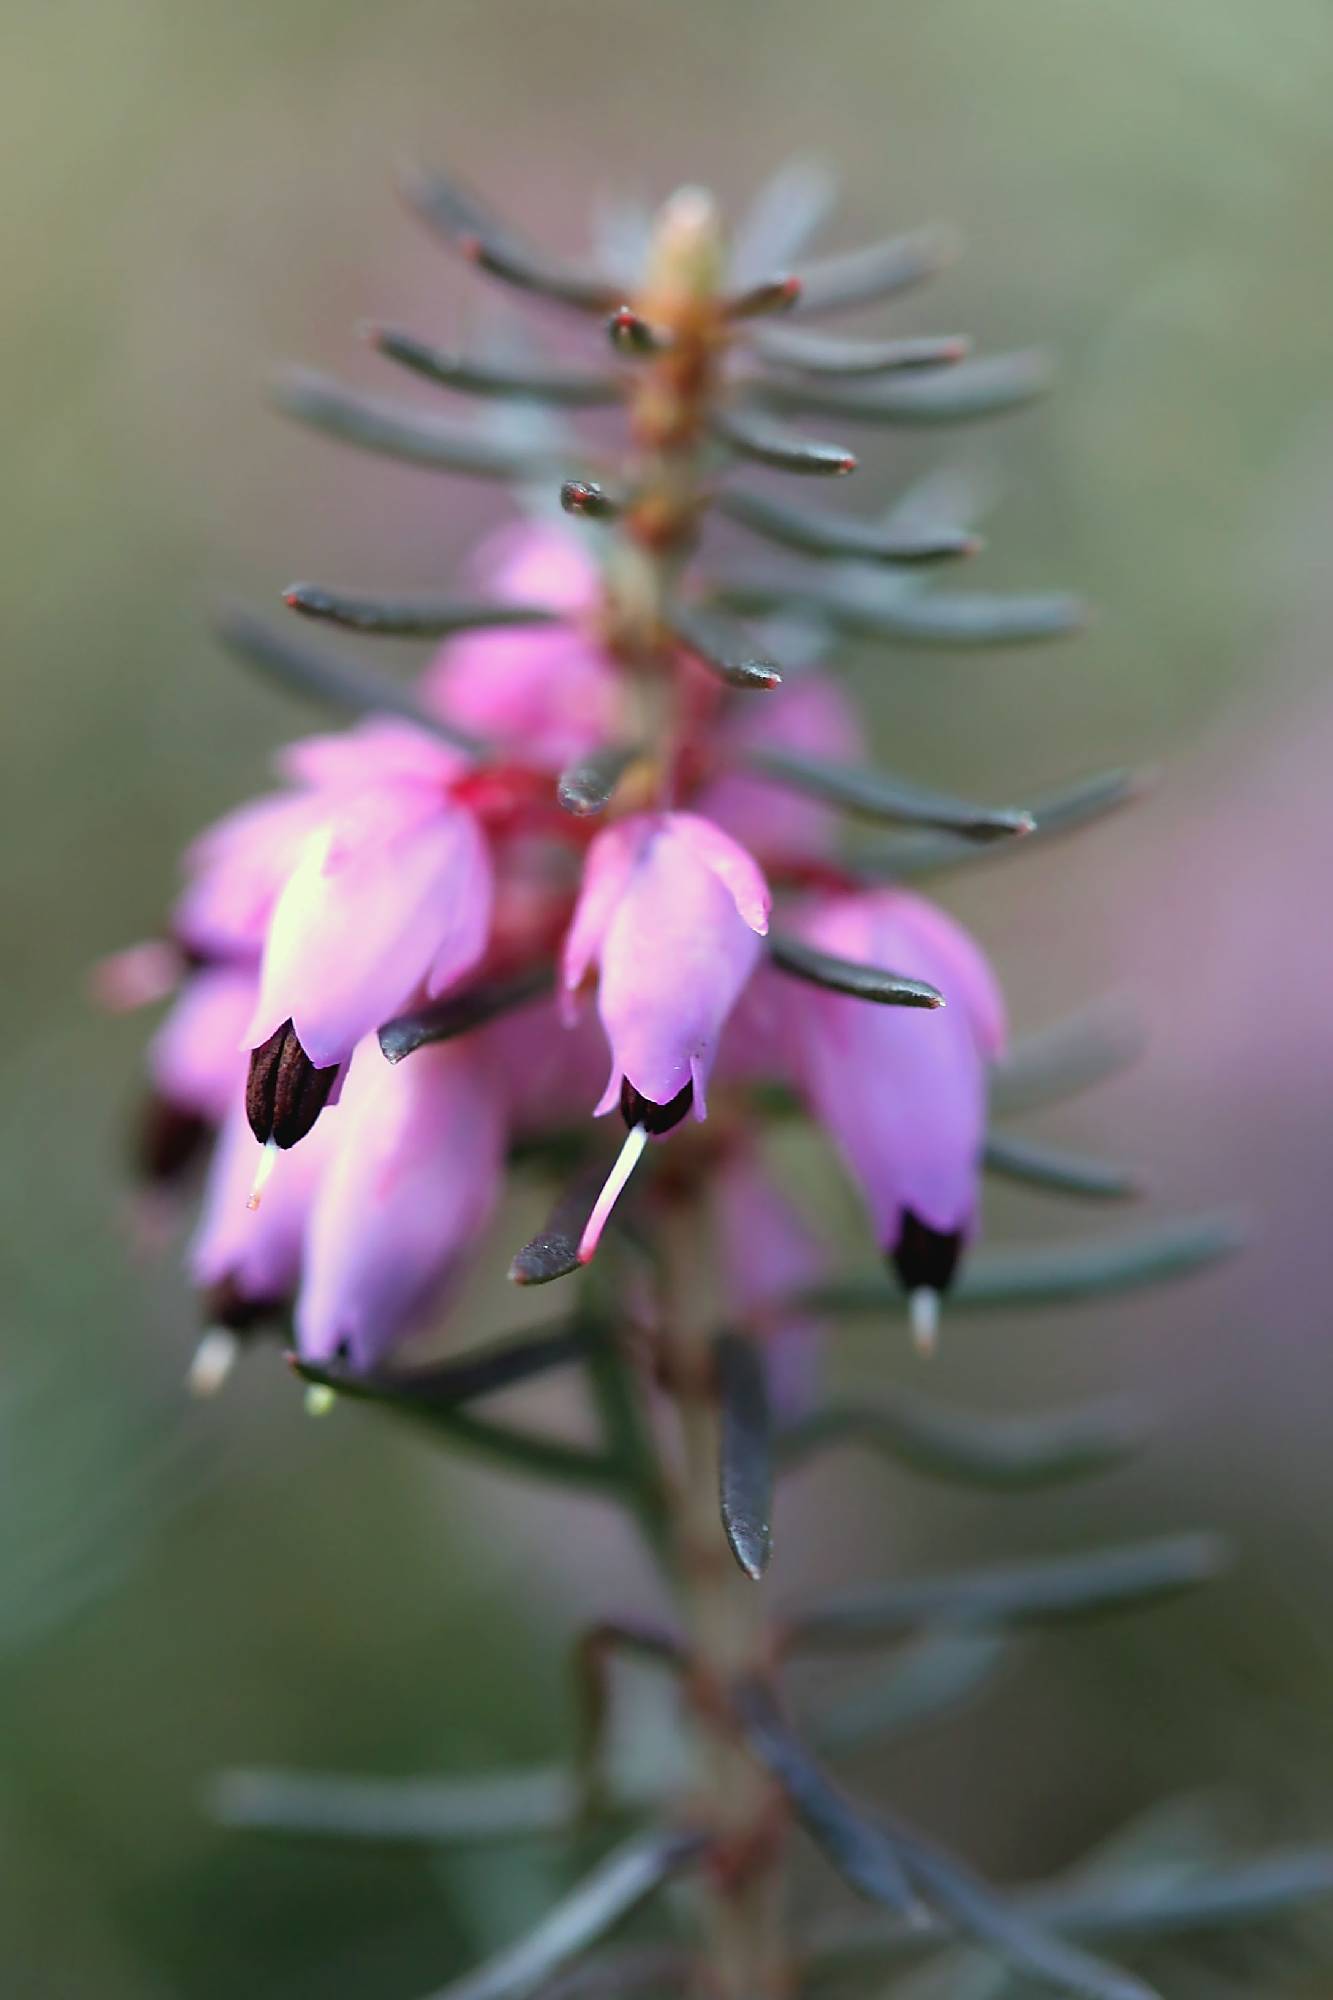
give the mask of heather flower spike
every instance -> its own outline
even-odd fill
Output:
[[[235,610],[222,623],[233,652],[354,724],[288,748],[278,790],[232,813],[193,845],[167,939],[108,964],[98,985],[116,1007],[179,993],[150,1053],[149,1169],[179,1181],[201,1139],[214,1151],[190,1260],[207,1329],[192,1371],[196,1388],[216,1388],[252,1329],[286,1327],[321,1407],[346,1394],[424,1418],[441,1445],[631,1511],[678,1600],[680,1634],[654,1655],[678,1672],[693,1756],[690,1788],[600,1863],[533,1934],[446,1995],[524,2000],[579,1955],[600,1991],[625,1985],[603,1933],[675,1873],[695,1874],[705,1921],[671,1987],[729,2000],[786,2000],[797,1961],[818,1978],[818,1949],[783,1933],[783,1851],[799,1825],[846,1882],[896,1915],[885,1935],[935,1951],[961,1940],[1055,1991],[1124,2000],[1147,1989],[1040,1928],[1050,1891],[1019,1910],[895,1819],[869,1814],[823,1771],[786,1718],[785,1655],[799,1646],[881,1643],[943,1614],[966,1619],[972,1680],[991,1670],[1011,1622],[1116,1605],[1202,1580],[1197,1547],[895,1586],[777,1623],[765,1607],[778,1475],[819,1444],[860,1438],[934,1477],[997,1484],[1086,1475],[1124,1452],[1100,1409],[1021,1421],[874,1393],[832,1409],[820,1403],[819,1354],[848,1310],[931,1347],[949,1288],[964,1307],[1075,1299],[1185,1274],[1232,1248],[1232,1230],[1209,1220],[1053,1249],[970,1252],[983,1226],[983,1170],[1083,1200],[1131,1192],[1119,1170],[991,1129],[990,1116],[1087,1086],[1121,1057],[1078,1024],[1005,1053],[1004,1003],[983,948],[903,879],[1011,852],[1091,822],[1135,790],[1116,772],[1012,808],[973,803],[876,766],[839,668],[848,642],[974,649],[1062,638],[1083,620],[1067,594],[939,587],[935,576],[981,556],[964,486],[929,479],[877,514],[808,501],[811,480],[855,473],[855,454],[804,432],[807,419],[938,427],[1017,410],[1047,383],[1040,355],[974,356],[960,336],[821,329],[819,316],[886,303],[944,267],[954,239],[935,227],[819,259],[808,251],[832,194],[824,169],[796,162],[759,199],[732,247],[712,197],[684,187],[652,219],[618,199],[587,257],[541,250],[455,181],[411,173],[406,199],[448,249],[532,310],[565,314],[561,358],[510,360],[374,323],[370,347],[420,387],[417,402],[384,401],[305,374],[284,378],[286,413],[362,451],[543,496],[479,549],[464,575],[405,593],[303,583],[282,590],[291,628]],[[407,1343],[467,1342],[447,1306],[478,1259],[509,1168],[559,1194],[546,1225],[511,1262],[517,1285],[553,1285],[569,1316],[482,1356],[409,1365]],[[550,1411],[513,1424],[485,1407],[492,1391],[538,1372],[582,1371],[599,1436],[562,1437]],[[819,1219],[830,1170],[854,1186],[891,1279],[842,1278]],[[433,648],[416,676],[306,642],[296,618]],[[767,1127],[804,1106],[810,1121],[797,1175],[774,1179]],[[767,546],[763,566],[718,568],[716,516]],[[280,1789],[254,1816],[300,1831],[302,1813]],[[514,1789],[506,1780],[481,1815],[492,1838]],[[573,1771],[545,1822],[563,1826],[577,1792]],[[859,846],[849,819],[897,829]],[[613,1163],[598,1115],[624,1121]],[[421,399],[476,402],[474,422]],[[606,1227],[637,1168],[634,1202]]]

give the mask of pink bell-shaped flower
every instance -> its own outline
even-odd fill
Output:
[[[1003,1002],[984,956],[959,925],[917,896],[894,889],[842,895],[809,907],[798,920],[799,935],[821,950],[931,983],[945,996],[943,1010],[880,1005],[792,981],[786,1008],[793,1063],[813,1110],[837,1143],[866,1199],[877,1237],[914,1302],[914,1323],[923,1342],[931,1337],[938,1295],[948,1287],[977,1218],[980,1158],[985,1135],[987,1066],[1003,1046]]]
[[[399,1339],[417,1330],[477,1244],[499,1190],[505,1139],[503,1099],[493,1070],[471,1038],[424,1047],[394,1066],[386,1062],[372,1037],[357,1047],[336,1112],[324,1122],[336,1135],[310,1216],[296,1323],[301,1352],[321,1362],[344,1354],[361,1373],[373,1369]]]

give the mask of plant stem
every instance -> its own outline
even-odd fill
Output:
[[[711,1272],[702,1207],[682,1201],[664,1224],[668,1316],[664,1334],[664,1370],[676,1413],[681,1445],[678,1479],[668,1487],[675,1574],[690,1654],[687,1683],[695,1750],[695,1813],[711,1836],[712,1861],[704,1887],[704,1941],[697,1988],[718,2000],[767,2000],[790,1991],[790,1971],[783,1931],[783,1854],[786,1814],[780,1795],[739,1734],[729,1700],[731,1687],[771,1669],[771,1638],[765,1614],[765,1588],[742,1573],[724,1537],[719,1505],[719,1417],[712,1360],[709,1283]]]

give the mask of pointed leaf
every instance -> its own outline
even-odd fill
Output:
[[[1153,1990],[1134,1977],[1043,1931],[1013,1902],[995,1893],[966,1867],[912,1831],[895,1824],[895,1841],[911,1880],[960,1930],[996,1952],[1017,1972],[1072,2000],[1159,2000]]]
[[[337,1366],[323,1366],[293,1355],[292,1367],[304,1381],[356,1400],[366,1400],[427,1425],[442,1438],[469,1447],[507,1469],[577,1489],[603,1493],[621,1491],[622,1469],[605,1455],[565,1441],[482,1417],[461,1406],[420,1400],[401,1387],[401,1378],[357,1375]]]
[[[402,192],[409,205],[442,239],[477,267],[517,289],[586,313],[610,312],[624,295],[624,285],[580,264],[547,256],[494,216],[464,185],[437,172],[406,169],[400,178]]]
[[[782,412],[828,415],[853,421],[908,426],[926,426],[979,420],[1021,409],[1048,392],[1052,374],[1049,357],[1037,349],[960,361],[951,367],[902,373],[871,383],[840,383],[828,378],[781,379],[768,377],[752,385],[754,395],[766,405]]]
[[[1030,813],[1017,809],[991,809],[916,787],[890,776],[786,750],[770,749],[752,752],[747,763],[774,780],[846,810],[875,818],[948,828],[972,840],[987,841],[1030,833],[1034,825]]]
[[[761,188],[736,228],[731,277],[737,287],[752,284],[772,270],[790,269],[830,214],[836,195],[836,179],[821,161],[811,158],[796,158],[783,163]]]
[[[557,800],[565,810],[578,817],[592,816],[605,810],[625,773],[641,754],[641,747],[634,744],[612,744],[588,754],[562,772],[557,783]]]
[[[1133,1197],[1141,1191],[1137,1178],[1122,1167],[1022,1138],[991,1132],[986,1141],[983,1158],[985,1170],[1035,1188],[1081,1198],[1122,1199]]]
[[[394,1018],[377,1032],[381,1051],[390,1064],[399,1062],[420,1048],[467,1032],[553,989],[553,967],[542,963],[505,976],[479,982],[463,990]]]
[[[1215,1578],[1224,1563],[1226,1549],[1217,1536],[1188,1533],[1084,1554],[904,1580],[831,1599],[790,1618],[786,1643],[797,1649],[852,1647],[895,1639],[922,1626],[950,1623],[970,1626],[1060,1622],[1129,1609],[1175,1595]]]
[[[445,598],[423,597],[381,598],[311,583],[297,582],[282,592],[285,604],[305,616],[354,629],[395,636],[445,636],[464,631],[495,627],[542,626],[559,623],[558,615],[540,606],[459,602]]]
[[[276,384],[273,400],[285,414],[333,438],[371,452],[429,468],[484,478],[524,481],[568,466],[568,455],[518,448],[476,428],[450,424],[420,411],[416,406],[358,394],[313,371],[292,370]]]
[[[778,970],[833,991],[878,1003],[932,1009],[944,1006],[943,996],[931,985],[820,951],[797,938],[770,932],[767,941],[769,956]]]
[[[811,312],[838,310],[870,303],[893,296],[942,270],[956,258],[959,246],[955,231],[934,223],[860,249],[838,253],[805,264],[802,268],[801,308]]]
[[[734,632],[725,621],[712,614],[677,604],[670,607],[666,617],[668,628],[690,653],[718,678],[729,686],[744,690],[770,691],[783,683],[781,674],[775,663],[755,654],[744,634]]]
[[[824,1772],[813,1755],[786,1724],[766,1686],[752,1680],[734,1692],[733,1700],[751,1749],[777,1781],[805,1829],[841,1876],[859,1893],[896,1911],[915,1914],[918,1905],[891,1842],[873,1821],[861,1813]]]
[[[453,1409],[581,1359],[587,1345],[579,1324],[565,1324],[491,1343],[455,1359],[410,1371],[358,1375],[340,1366],[298,1362],[298,1373],[353,1398],[391,1403],[421,1414]]]
[[[1038,799],[1031,808],[1036,825],[1022,852],[1100,821],[1104,816],[1141,796],[1148,782],[1143,773],[1120,769],[1100,773]],[[849,858],[853,866],[905,880],[982,859],[976,846],[949,835],[907,835],[858,847]],[[1014,851],[1003,846],[986,850],[987,858]]]
[[[414,1779],[367,1779],[330,1773],[237,1768],[219,1773],[208,1789],[210,1815],[223,1825],[236,1830],[369,1841],[441,1844],[501,1841],[568,1832],[577,1804],[574,1782],[565,1768],[551,1766],[454,1781]]]
[[[1087,608],[1080,599],[1066,593],[1032,593],[946,592],[934,589],[913,594],[893,604],[858,606],[843,598],[832,612],[846,630],[863,632],[868,636],[927,646],[958,648],[1023,645],[1058,639],[1083,629],[1087,622]]]
[[[1066,1099],[1118,1073],[1139,1058],[1145,1045],[1142,1027],[1121,1004],[1104,1002],[1063,1019],[1018,1041],[992,1071],[990,1093],[993,1111],[1005,1115],[1036,1109]]]
[[[1146,1939],[1225,1929],[1265,1921],[1292,1908],[1333,1895],[1333,1847],[1296,1848],[1212,1869],[1198,1879],[1163,1881],[1160,1869],[1129,1870],[1117,1880],[1095,1885],[1045,1883],[1013,1893],[1008,1905],[1047,1930],[1081,1937]],[[817,1977],[844,1976],[870,1963],[906,1961],[949,1941],[953,1926],[943,1915],[932,1915],[931,1922],[911,1927],[902,1922],[869,1921],[840,1927],[817,1938],[806,1962]]]
[[[755,1339],[742,1333],[723,1333],[714,1340],[713,1352],[720,1409],[720,1494],[723,1525],[729,1545],[741,1569],[754,1580],[762,1575],[770,1558],[773,1487],[773,1439],[764,1363]]]
[[[520,1249],[513,1258],[508,1273],[510,1281],[521,1286],[544,1284],[582,1270],[579,1255],[580,1241],[603,1178],[601,1167],[591,1164],[582,1168],[556,1198],[545,1228]]]
[[[525,2000],[575,1957],[612,1931],[630,1912],[665,1883],[698,1860],[705,1846],[700,1835],[673,1828],[656,1828],[632,1837],[607,1855],[575,1889],[559,1901],[526,1937],[471,1972],[438,1991],[431,2000]]]
[[[222,643],[234,654],[284,686],[351,715],[387,714],[400,716],[433,735],[475,754],[484,746],[421,706],[414,694],[372,666],[308,646],[274,630],[270,625],[242,608],[225,609],[216,622]]]
[[[972,554],[979,546],[976,538],[962,530],[939,525],[923,525],[898,528],[877,521],[813,512],[735,486],[718,492],[715,503],[718,511],[763,537],[804,554],[824,558],[920,565]]]
[[[787,274],[780,274],[765,278],[722,302],[720,309],[724,317],[732,321],[743,321],[789,310],[799,301],[802,287],[800,278]]]
[[[1192,1274],[1237,1251],[1245,1239],[1234,1214],[1227,1212],[1167,1223],[1132,1235],[1059,1244],[1043,1249],[982,1251],[973,1256],[949,1296],[949,1310],[1050,1304],[1110,1295]],[[865,1313],[892,1318],[901,1312],[901,1296],[885,1279],[834,1280],[804,1292],[791,1302],[792,1311],[823,1313]]]
[[[820,377],[861,377],[906,370],[946,367],[963,361],[971,344],[962,336],[920,336],[878,340],[862,340],[829,336],[802,328],[763,328],[754,331],[751,346],[760,359],[769,364]]]
[[[852,1403],[827,1405],[796,1421],[778,1437],[778,1456],[784,1472],[831,1448],[855,1445],[893,1458],[920,1473],[953,1482],[1004,1490],[1021,1490],[1097,1474],[1117,1464],[1142,1445],[1146,1428],[1136,1408],[1119,1398],[1036,1414],[998,1415],[961,1410],[907,1390],[896,1390]]]
[[[538,401],[570,407],[596,407],[612,405],[622,400],[622,386],[616,374],[560,369],[517,369],[436,347],[394,328],[371,325],[360,330],[377,352],[439,386],[484,397]]]
[[[731,409],[715,411],[711,421],[714,434],[736,454],[778,471],[807,476],[842,476],[856,469],[857,457],[841,446],[815,441],[770,422],[751,412]]]
[[[840,1696],[834,1705],[821,1712],[814,1732],[820,1752],[833,1757],[856,1750],[873,1739],[881,1743],[902,1737],[967,1701],[1013,1658],[1019,1644],[1010,1634],[992,1629],[975,1632],[946,1630],[926,1635],[900,1648],[887,1667]]]

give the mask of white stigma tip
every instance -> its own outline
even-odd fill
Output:
[[[310,1384],[305,1391],[304,1406],[307,1416],[314,1418],[326,1416],[332,1411],[337,1399],[335,1390],[326,1384]]]
[[[240,1343],[234,1334],[226,1328],[216,1327],[208,1330],[201,1339],[187,1371],[186,1383],[189,1393],[196,1398],[208,1398],[217,1393],[229,1376],[239,1355]]]
[[[908,1303],[912,1339],[918,1353],[927,1358],[934,1354],[937,1345],[940,1321],[940,1293],[928,1287],[919,1287],[911,1292]]]
[[[579,1243],[578,1258],[582,1265],[588,1263],[596,1251],[602,1233],[618,1199],[628,1182],[647,1144],[649,1134],[645,1126],[637,1124],[628,1132],[618,1156],[596,1201]]]
[[[253,1212],[260,1207],[264,1191],[271,1176],[278,1156],[278,1149],[274,1140],[270,1139],[264,1145],[246,1202],[247,1209]]]

